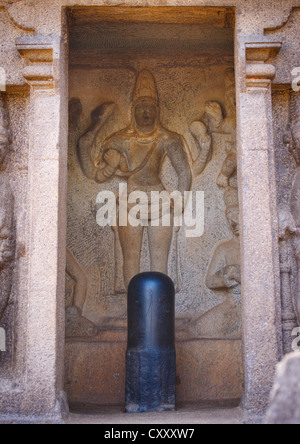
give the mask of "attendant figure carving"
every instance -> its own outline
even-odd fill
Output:
[[[86,300],[88,283],[85,272],[72,253],[69,248],[67,251],[66,272],[68,278],[66,284],[66,337],[91,337],[96,335],[98,331],[94,324],[82,315]]]
[[[222,242],[216,247],[207,272],[206,281],[207,287],[215,291],[222,291],[226,290],[227,294],[224,302],[206,313],[197,321],[197,331],[201,337],[214,338],[241,338],[242,317],[241,308],[241,266],[240,268],[239,214],[238,193],[236,188],[228,187],[225,192],[224,197],[226,208],[226,216],[234,237],[227,241]]]

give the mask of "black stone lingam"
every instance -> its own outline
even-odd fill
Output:
[[[155,272],[149,272],[136,275],[130,283],[128,293],[128,337],[126,383],[126,413],[134,413],[159,411],[170,411],[175,410],[176,357],[175,350],[175,289],[172,280],[166,275]]]

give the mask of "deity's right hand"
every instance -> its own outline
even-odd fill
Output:
[[[113,149],[109,149],[104,155],[104,159],[111,168],[116,169],[117,169],[121,161],[121,154],[117,151]]]

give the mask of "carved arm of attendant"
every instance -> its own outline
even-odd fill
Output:
[[[88,283],[85,273],[69,249],[67,248],[66,266],[66,270],[68,274],[73,280],[76,283],[74,293],[74,304],[79,310],[82,315],[83,308],[86,299]]]
[[[78,144],[77,151],[78,160],[82,170],[85,176],[89,179],[95,180],[96,173],[98,169],[96,159],[92,155],[92,150],[99,134],[104,125],[111,116],[115,108],[115,104],[111,103],[105,103],[92,112],[91,117],[91,124],[89,128],[84,135],[80,137]]]
[[[241,284],[241,269],[240,265],[232,265],[225,267],[222,271],[222,273],[226,289],[227,288],[233,288]]]
[[[196,176],[201,174],[204,170],[212,155],[212,140],[211,136],[207,133],[207,129],[204,123],[199,121],[195,121],[190,125],[190,130],[197,144],[199,150],[199,154],[193,165],[193,169]]]
[[[222,167],[222,169],[218,177],[217,181],[217,185],[222,188],[226,188],[228,186],[230,177],[231,177],[236,170],[237,168],[237,155],[235,151],[230,151],[227,155],[227,156]]]

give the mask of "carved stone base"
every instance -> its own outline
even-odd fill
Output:
[[[126,413],[138,413],[154,411],[156,412],[167,411],[175,411],[175,405],[176,363],[176,356],[174,351],[135,351],[129,350],[127,354],[126,394]]]
[[[211,402],[218,404],[230,400],[236,400],[235,405],[237,405],[242,396],[243,379],[242,344],[241,340],[203,339],[190,341],[178,341],[176,346],[177,370],[176,404],[181,405]],[[86,338],[82,340],[74,339],[67,339],[65,359],[65,387],[72,410],[75,405],[118,405],[123,407],[125,403],[125,385],[126,339],[122,340],[120,331],[113,333],[106,333],[102,340],[91,338]]]

